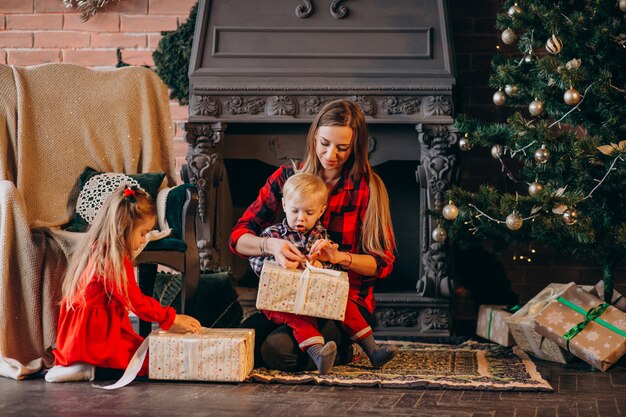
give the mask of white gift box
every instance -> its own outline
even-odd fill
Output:
[[[155,331],[149,336],[149,378],[153,379],[174,380],[186,380],[232,382],[240,382],[246,379],[254,364],[254,329],[215,329],[203,328],[197,333],[190,333],[184,334]]]
[[[304,270],[298,269],[286,269],[272,261],[266,261],[263,266],[259,284],[256,305],[257,309],[285,312],[301,315],[338,320],[344,320],[349,288],[349,280],[346,272],[317,268],[308,264]]]

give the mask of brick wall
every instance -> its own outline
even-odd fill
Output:
[[[73,9],[64,7],[63,0],[0,0],[0,63],[11,65],[32,65],[54,62],[66,62],[94,68],[114,68],[117,63],[117,48],[121,50],[121,57],[124,62],[135,65],[154,65],[152,54],[161,37],[161,31],[175,31],[187,18],[196,0],[122,0],[111,4],[85,23],[81,21],[80,14]],[[187,146],[182,139],[182,125],[187,117],[187,108],[172,100],[170,104],[175,131],[174,147],[178,168],[184,161]]]
[[[174,30],[185,21],[195,0],[124,0],[114,3],[87,22],[81,22],[78,12],[63,7],[63,0],[0,0],[0,63],[22,65],[28,65],[52,62],[69,62],[96,68],[114,67],[117,61],[116,52],[120,47],[124,62],[139,65],[153,65],[152,54],[161,36],[159,32]],[[490,100],[493,92],[488,86],[491,57],[498,52],[499,36],[494,26],[496,13],[501,11],[501,0],[451,0],[449,4],[451,17],[457,73],[456,100],[456,113],[464,113],[489,121],[505,121],[505,110],[495,107]],[[591,265],[574,261],[568,257],[558,256],[546,249],[539,249],[531,264],[512,260],[513,250],[501,256],[514,291],[525,301],[548,282],[556,281],[563,282],[572,280],[582,283],[593,283],[600,278],[600,271]],[[489,157],[488,150],[475,149],[461,155],[461,182],[464,187],[472,189],[485,182],[506,186],[498,163]],[[187,147],[182,138],[182,123],[187,119],[187,109],[172,101],[171,106],[176,135],[174,146],[178,167],[183,162]],[[618,271],[618,281],[625,282],[626,273],[623,268]],[[620,290],[626,293],[626,285],[620,284]]]

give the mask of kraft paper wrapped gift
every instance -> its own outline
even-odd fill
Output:
[[[574,357],[551,340],[537,333],[534,328],[535,324],[534,319],[539,312],[545,307],[553,295],[567,284],[554,284],[549,285],[534,297],[520,309],[505,319],[509,327],[509,329],[518,347],[540,359],[566,364]]]
[[[477,335],[497,343],[504,346],[512,346],[516,344],[510,332],[507,324],[504,318],[511,316],[511,312],[507,311],[507,306],[489,305],[481,305],[479,309],[476,332]]]
[[[540,334],[552,340],[562,347],[599,370],[604,371],[608,369],[626,353],[626,314],[612,306],[605,304],[602,300],[578,287],[574,282],[566,285],[550,297],[550,302],[535,316],[535,330]]]
[[[215,329],[203,328],[197,333],[192,333],[183,334],[160,331],[154,331],[149,337],[149,378],[167,380],[186,380],[228,382],[240,382],[246,379],[254,364],[254,329]]]
[[[622,311],[626,312],[626,300],[623,295],[616,291],[613,291],[613,294],[611,302],[612,305]],[[595,285],[595,289],[597,293],[599,298],[604,301],[604,281],[600,281]]]
[[[305,269],[286,269],[272,261],[266,261],[263,266],[258,289],[256,305],[258,309],[284,312],[343,321],[348,297],[349,285],[348,276],[345,272],[313,267],[309,263]]]

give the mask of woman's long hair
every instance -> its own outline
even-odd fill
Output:
[[[319,175],[323,168],[316,153],[316,137],[318,129],[323,126],[349,126],[352,131],[351,153],[344,167],[355,181],[359,181],[363,176],[368,180],[370,195],[361,235],[361,246],[365,252],[371,252],[386,257],[385,250],[391,250],[395,244],[395,240],[390,213],[388,193],[380,177],[373,171],[369,161],[369,137],[364,114],[358,105],[348,100],[336,100],[326,104],[319,112],[310,127],[307,136],[306,151],[301,171]]]
[[[103,280],[105,289],[114,288],[125,296],[128,302],[127,284],[128,280],[123,260],[127,257],[132,258],[131,237],[134,227],[142,221],[156,216],[155,207],[150,197],[142,190],[123,186],[112,193],[102,206],[89,229],[81,239],[70,261],[63,285],[63,294],[67,307],[71,308],[73,303],[84,301],[86,288],[91,279]]]

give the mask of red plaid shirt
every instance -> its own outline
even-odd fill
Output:
[[[369,200],[369,186],[366,177],[356,181],[349,177],[347,170],[344,170],[344,175],[340,177],[336,186],[329,197],[328,206],[322,218],[322,224],[326,229],[331,240],[339,244],[339,250],[356,254],[363,253],[360,243],[361,228]],[[247,232],[258,236],[265,229],[274,223],[278,212],[282,209],[281,201],[282,195],[282,188],[287,178],[294,174],[293,168],[289,163],[278,168],[268,179],[266,183],[261,189],[257,198],[246,210],[231,232],[229,244],[232,251],[237,254],[235,246],[239,238]],[[386,253],[386,257],[371,253],[367,253],[376,259],[377,266],[375,274],[369,277],[361,276],[350,270],[349,274],[350,284],[350,299],[365,307],[368,311],[373,312],[375,305],[373,294],[373,288],[376,278],[386,278],[392,270],[395,257],[393,252],[394,248],[390,248]]]

